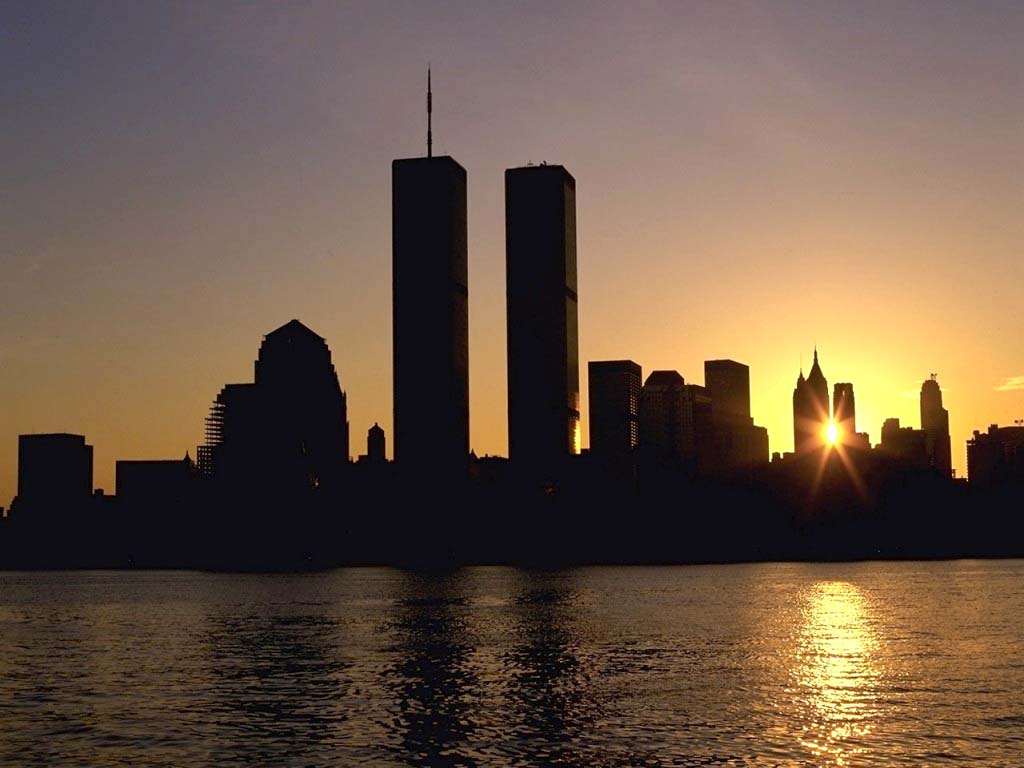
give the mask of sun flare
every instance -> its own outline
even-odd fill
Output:
[[[837,444],[839,437],[839,430],[837,425],[833,422],[829,422],[825,430],[825,436],[829,444],[833,446]]]

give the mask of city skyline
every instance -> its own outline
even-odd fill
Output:
[[[845,109],[815,102],[777,68],[762,77],[719,61],[702,75],[736,78],[736,85],[789,84],[777,98],[795,111],[785,122],[764,98],[738,87],[735,106],[769,119],[762,140],[721,131],[730,117],[721,103],[702,103],[700,87],[670,91],[681,115],[676,137],[652,136],[655,112],[642,123],[591,101],[557,100],[562,129],[529,127],[518,141],[500,141],[487,126],[543,112],[559,86],[577,84],[585,60],[576,58],[546,86],[528,83],[528,70],[506,80],[505,103],[484,92],[489,73],[467,74],[475,46],[460,46],[443,63],[418,44],[384,69],[396,77],[385,101],[361,79],[294,95],[298,116],[314,117],[340,100],[393,128],[379,139],[346,133],[348,112],[329,112],[328,126],[239,120],[256,116],[249,89],[261,85],[283,100],[289,90],[274,78],[273,61],[236,40],[220,55],[229,73],[187,89],[188,57],[160,73],[157,92],[182,107],[178,135],[155,128],[138,89],[110,92],[124,78],[104,53],[87,63],[93,85],[119,108],[105,113],[45,87],[46,67],[30,77],[5,141],[16,147],[2,222],[9,235],[8,292],[0,302],[9,343],[1,345],[0,500],[13,497],[18,433],[81,432],[95,447],[96,485],[113,489],[114,460],[177,456],[201,443],[204,416],[214,389],[245,374],[250,339],[297,316],[331,340],[357,441],[375,421],[391,436],[388,163],[423,151],[426,117],[422,109],[424,61],[435,60],[435,145],[466,165],[469,197],[470,447],[478,453],[507,455],[501,171],[530,160],[564,164],[578,180],[582,446],[588,446],[587,361],[633,359],[646,370],[673,369],[695,383],[705,360],[728,357],[750,365],[753,420],[768,427],[771,451],[790,451],[792,376],[814,341],[827,357],[829,380],[855,384],[858,428],[876,442],[885,417],[918,427],[920,382],[937,370],[950,420],[953,467],[964,474],[966,439],[991,423],[1012,424],[1024,408],[1013,285],[1020,285],[1020,223],[1000,211],[1020,196],[1019,155],[961,142],[957,153],[941,151],[956,131],[940,132],[922,149],[910,128],[926,117],[958,114],[944,89],[921,84],[923,103],[896,110],[896,134],[886,146],[806,126],[797,132],[797,117],[824,117],[834,130]],[[166,46],[147,53],[125,38],[127,20],[119,18],[106,33],[116,54],[128,49],[145,62],[165,61],[183,40],[211,46],[187,13],[158,34],[159,13],[124,9],[125,15]],[[933,59],[920,40],[956,36],[948,24],[915,6],[894,22],[909,26],[917,13],[931,20],[905,50],[872,41],[883,61],[901,60],[908,68],[875,98],[885,101],[925,76],[920,68]],[[706,31],[750,35],[771,21],[771,12],[703,11],[680,15]],[[261,5],[243,20],[217,16],[217,24],[245,24],[270,41],[297,36],[312,20],[284,21]],[[205,117],[231,125],[242,141],[230,148],[225,127],[212,132],[195,99],[233,87],[236,98]],[[991,108],[970,135],[1003,142],[1001,127],[1020,120]],[[291,69],[308,85],[333,76],[327,60],[314,56]],[[81,140],[56,151],[61,114],[76,114]],[[996,36],[996,7],[960,34]],[[600,67],[611,92],[620,98],[636,72],[612,73]],[[650,139],[647,144],[617,140],[614,162],[606,163],[608,131]],[[622,20],[628,42],[670,39]],[[853,168],[880,147],[886,168],[876,175]],[[902,220],[868,201],[872,180]],[[80,9],[83,34],[97,34],[96,9]],[[645,158],[661,152],[676,172],[655,173]],[[1014,86],[994,76],[987,84],[1011,104]],[[550,61],[553,30],[537,43],[541,67]],[[849,79],[830,71],[802,85],[811,88]],[[820,140],[815,152],[800,152],[793,141],[807,134]],[[805,191],[815,178],[826,183],[824,201]],[[958,212],[976,222],[959,231],[948,224]],[[965,77],[982,78],[981,68],[958,59]],[[326,32],[312,38],[321,55],[333,40]],[[592,30],[558,17],[553,29]],[[990,68],[1015,62],[1008,52],[988,60]],[[525,40],[525,22],[518,21],[509,36]],[[583,129],[567,129],[573,114],[587,119]],[[835,32],[823,18],[810,19],[827,36]],[[29,28],[38,18],[11,6]],[[198,167],[205,162],[221,177],[219,182]],[[770,62],[772,46],[753,55]],[[285,139],[265,143],[277,127]]]

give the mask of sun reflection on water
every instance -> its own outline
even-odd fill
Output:
[[[793,693],[797,699],[804,722],[801,743],[815,755],[819,765],[844,766],[855,756],[863,754],[864,739],[871,732],[878,715],[876,689],[880,674],[874,659],[878,641],[869,619],[867,599],[850,583],[833,581],[816,584],[808,593],[803,615]]]

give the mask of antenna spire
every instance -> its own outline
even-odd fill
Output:
[[[427,101],[428,128],[427,135],[427,157],[432,158],[432,99],[431,76],[431,69],[428,63],[428,78]]]

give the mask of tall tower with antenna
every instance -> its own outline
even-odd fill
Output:
[[[467,475],[469,448],[468,366],[467,185],[464,168],[449,156],[433,156],[431,71],[428,66],[427,101],[427,156],[392,161],[392,244],[394,435],[393,447],[397,470],[426,480],[455,481]]]

